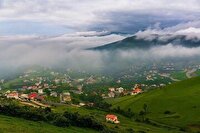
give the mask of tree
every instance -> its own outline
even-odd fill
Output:
[[[68,119],[63,116],[58,116],[54,122],[55,125],[61,127],[68,127],[70,124]]]
[[[145,119],[145,112],[144,111],[140,111],[139,114],[139,116],[141,116],[143,122]]]
[[[144,112],[146,115],[148,111],[148,107],[147,104],[144,104],[143,107]]]

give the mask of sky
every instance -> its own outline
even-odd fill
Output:
[[[200,0],[132,0],[0,0],[0,35],[4,36],[7,35],[56,35],[71,33],[93,31],[107,31],[111,33],[125,33],[132,34],[140,30],[159,23],[161,27],[166,27],[175,25],[186,22],[200,20]]]
[[[200,0],[0,0],[0,75],[26,66],[39,65],[49,67],[60,67],[83,68],[91,70],[104,67],[109,68],[121,67],[120,64],[127,64],[135,60],[157,60],[168,58],[187,58],[200,57],[200,47],[196,48],[188,48],[180,46],[175,46],[171,44],[166,44],[166,46],[156,47],[144,51],[137,50],[109,52],[90,51],[86,49],[107,44],[125,39],[126,38],[134,35],[141,38],[150,40],[154,38],[154,34],[160,35],[160,39],[169,39],[169,33],[171,38],[180,35],[185,35],[190,40],[200,40]]]

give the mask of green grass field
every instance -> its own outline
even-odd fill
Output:
[[[35,122],[22,119],[13,117],[6,116],[0,115],[0,133],[95,133],[95,131],[88,129],[73,127],[64,128],[58,127],[48,124],[47,124],[43,122]]]
[[[183,71],[179,71],[177,72],[173,72],[171,73],[171,77],[175,78],[173,79],[183,80],[187,79],[186,73]]]
[[[115,107],[119,106],[123,109],[126,110],[130,107],[134,112],[138,112],[142,110],[144,104],[148,104],[148,112],[147,117],[151,119],[152,120],[169,125],[174,126],[187,128],[200,131],[200,114],[199,116],[200,110],[200,77],[182,81],[168,86],[161,89],[155,89],[145,93],[135,96],[128,96],[120,98],[112,99],[106,101],[110,103]],[[166,111],[170,111],[170,114],[165,114],[164,112]]]
[[[170,129],[168,128],[158,127],[147,124],[136,122],[135,121],[131,119],[115,113],[113,113],[117,115],[120,122],[120,124],[115,124],[107,123],[105,120],[105,115],[109,113],[95,109],[90,109],[79,107],[81,108],[69,106],[60,106],[52,109],[55,110],[53,111],[60,113],[65,111],[74,112],[79,112],[79,114],[84,115],[90,115],[94,117],[96,119],[104,124],[111,129],[112,129],[119,132],[119,133],[124,132],[124,133],[128,132],[127,129],[132,129],[137,132],[142,131],[150,133],[163,133],[178,132],[180,131]]]

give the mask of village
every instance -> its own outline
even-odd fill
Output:
[[[86,103],[83,101],[78,104],[76,102],[76,105],[72,102],[73,96],[70,94],[82,95],[82,94],[87,96],[87,94],[81,91],[80,88],[76,91],[62,92],[60,93],[56,92],[56,88],[52,89],[48,89],[49,88],[48,84],[44,84],[42,85],[38,84],[34,86],[23,86],[21,90],[8,90],[0,95],[3,96],[9,99],[15,99],[19,101],[23,104],[32,106],[37,107],[50,107],[51,104],[68,104],[72,105],[77,106],[79,107],[88,105],[89,106],[93,105],[95,103]],[[101,97],[104,99],[108,98],[112,98],[129,95],[136,95],[142,93],[143,91],[140,84],[136,84],[133,88],[132,90],[127,90],[121,87],[117,88],[108,88],[108,93],[106,94],[101,94]],[[57,99],[53,101],[49,101],[49,97],[53,98]],[[48,93],[45,91],[47,88],[48,92]]]
[[[200,70],[200,65],[189,66],[180,70],[175,67],[173,63],[170,63],[161,65],[162,69],[155,64],[141,72],[132,72],[131,69],[137,69],[137,66],[131,67],[129,71],[123,72],[123,76],[115,78],[112,78],[108,76],[100,75],[92,75],[85,72],[79,72],[75,74],[71,70],[67,70],[67,73],[62,73],[54,71],[50,69],[44,68],[42,70],[38,70],[30,69],[23,73],[13,80],[10,81],[5,79],[0,80],[0,93],[8,98],[12,98],[19,99],[23,101],[28,99],[32,100],[52,102],[73,104],[74,98],[75,96],[77,100],[78,95],[84,95],[86,96],[90,93],[97,95],[103,98],[103,99],[110,98],[120,97],[128,95],[135,95],[148,90],[152,88],[161,88],[173,82],[183,80],[179,78],[180,72],[182,77],[185,72],[185,77],[189,76],[188,78],[192,77],[196,73],[198,74]],[[75,104],[85,105],[84,101],[80,100]],[[176,75],[175,71],[180,71]],[[105,86],[104,83],[110,83]],[[124,83],[128,81],[128,83]]]
[[[51,70],[52,69],[36,70],[28,70],[22,74],[21,74],[13,80],[9,80],[3,79],[0,80],[0,97],[6,99],[11,99],[17,101],[19,104],[36,108],[50,108],[58,106],[82,108],[96,108],[100,105],[106,106],[102,108],[107,108],[108,105],[99,104],[108,99],[113,99],[130,95],[134,96],[139,95],[146,92],[150,89],[159,88],[165,87],[165,86],[174,82],[180,81],[176,75],[185,75],[186,78],[194,75],[199,73],[200,67],[199,65],[178,70],[173,64],[167,64],[162,66],[162,69],[158,68],[155,64],[141,72],[135,72],[129,71],[123,72],[123,76],[115,78],[110,77],[105,75],[95,75],[89,74],[83,71],[75,73],[70,70],[64,73]],[[120,120],[115,112],[111,113],[108,112],[105,116],[105,121],[109,123],[120,124]],[[126,80],[131,81],[126,85]],[[132,69],[136,69],[135,67]]]
[[[161,88],[167,85],[180,80],[173,76],[170,72],[180,71],[186,75],[192,76],[195,72],[199,72],[200,65],[186,68],[179,70],[172,63],[163,65],[161,71],[155,63],[150,68],[146,69],[142,72],[132,72],[130,67],[130,72],[127,71],[123,73],[123,76],[115,78],[111,78],[108,76],[100,75],[102,76],[88,74],[85,72],[79,72],[75,74],[70,70],[67,70],[67,73],[63,73],[54,71],[50,69],[36,70],[31,69],[18,76],[16,79],[10,81],[5,79],[0,79],[0,96],[9,99],[14,99],[26,106],[30,106],[38,108],[42,107],[43,108],[59,105],[66,105],[78,107],[86,106],[87,107],[91,107],[95,105],[95,101],[87,98],[90,97],[99,97],[103,100],[104,99],[109,99],[121,97],[129,95],[137,95],[145,92],[152,88]],[[106,121],[115,123],[119,123],[117,116],[109,113],[106,117]],[[132,80],[128,85],[124,86],[124,81],[128,80]],[[111,81],[111,85],[105,85],[106,81]],[[139,80],[135,79],[136,76]],[[137,69],[135,67],[131,69]]]

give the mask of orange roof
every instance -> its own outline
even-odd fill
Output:
[[[117,119],[117,116],[112,114],[108,114],[107,116],[106,114],[106,118],[112,119],[113,120]]]
[[[137,89],[133,90],[133,93],[138,93],[142,91],[143,90],[139,88],[135,88]]]

